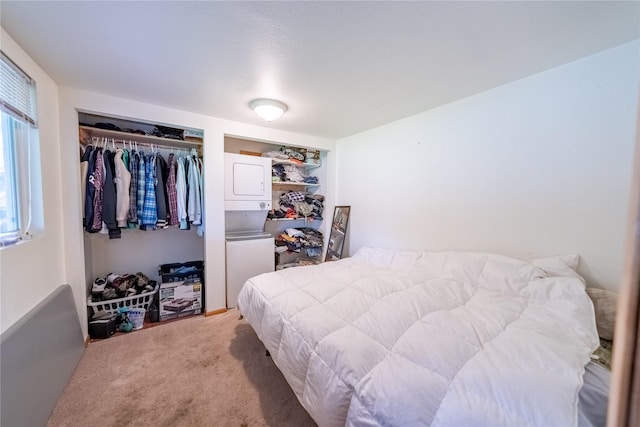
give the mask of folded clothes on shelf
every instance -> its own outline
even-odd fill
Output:
[[[315,220],[322,220],[324,196],[295,191],[289,191],[282,194],[278,202],[278,207],[269,212],[267,217],[270,219],[278,219],[285,218]]]
[[[280,234],[276,237],[275,242],[276,246],[286,246],[289,252],[299,252],[304,249],[308,256],[315,256],[319,255],[318,251],[315,248],[321,249],[323,245],[323,235],[320,231],[307,227],[302,227],[298,228],[291,228]],[[308,254],[310,249],[315,255]]]

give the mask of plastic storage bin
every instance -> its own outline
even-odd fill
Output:
[[[134,330],[142,329],[144,325],[144,321],[146,310],[143,308],[136,307],[129,309],[128,314],[129,319],[132,324]]]
[[[188,280],[195,279],[199,279],[200,282],[204,283],[204,261],[188,261],[190,262],[164,264],[160,265],[159,275],[161,276],[161,283],[168,283]],[[182,272],[180,269],[194,267],[195,270]]]

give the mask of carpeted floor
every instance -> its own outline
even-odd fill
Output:
[[[246,320],[240,320],[238,310],[231,310],[226,313],[209,317],[197,316],[90,343],[48,422],[48,426],[83,426],[92,425],[115,426],[229,426],[242,427],[265,426],[316,426],[313,421],[302,407],[270,357],[265,356],[265,349]]]

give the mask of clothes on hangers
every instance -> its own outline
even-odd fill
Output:
[[[186,202],[187,188],[185,170],[184,157],[177,158],[176,188],[179,229],[183,229],[187,229],[187,213],[186,208],[187,204]]]
[[[81,164],[80,168],[81,174],[81,188],[83,212],[83,226],[87,225],[86,224],[86,211],[87,185],[86,185],[89,168],[89,162],[93,149],[93,145],[88,145],[82,154],[81,159]]]
[[[187,182],[189,190],[188,195],[188,215],[192,224],[197,225],[201,224],[201,205],[200,182],[199,167],[194,155],[188,156],[189,166],[189,170]]]
[[[92,232],[97,232],[101,230],[102,226],[103,183],[104,171],[104,160],[102,150],[100,147],[95,153],[95,162],[94,171],[91,176],[90,182],[93,186],[92,209],[92,220],[91,225],[87,231]]]
[[[155,155],[153,154],[145,157],[145,192],[141,219],[140,224],[146,228],[148,226],[155,226],[157,219],[157,208],[155,188]]]
[[[204,188],[204,182],[203,163],[201,157],[196,157],[198,165],[199,175],[200,195],[201,213],[201,220],[200,224],[197,229],[197,234],[202,237],[204,235],[205,225],[205,219]]]
[[[129,171],[131,175],[131,178],[129,186],[129,210],[127,215],[127,219],[130,227],[138,222],[137,213],[137,194],[138,188],[139,164],[140,158],[137,151],[132,150],[129,157]]]
[[[141,217],[143,212],[144,206],[145,193],[146,185],[146,178],[145,174],[146,168],[144,158],[145,160],[144,152],[140,152],[140,156],[138,177],[137,200],[138,224],[142,226],[142,221]]]
[[[122,147],[115,147],[115,140],[102,139],[101,146],[90,144],[81,155],[81,170],[83,205],[83,226],[87,232],[109,234],[110,238],[120,238],[122,228],[134,228],[138,227],[142,230],[152,230],[175,226],[187,230],[193,225],[198,227],[197,231],[200,236],[204,234],[203,211],[203,164],[195,149],[179,156],[170,152],[167,162],[154,146],[150,146],[151,152],[147,155],[130,145],[130,149],[126,149],[125,140]],[[111,142],[111,147],[107,147],[107,142]]]
[[[177,198],[176,177],[176,161],[174,153],[171,153],[168,158],[169,170],[167,181],[167,192],[169,208],[169,226],[175,226],[179,225],[178,212]]]
[[[102,218],[104,224],[111,239],[120,238],[121,233],[116,220],[116,205],[117,201],[116,197],[115,170],[115,153],[108,149],[104,151],[103,155],[105,171],[103,186],[103,195]]]
[[[168,223],[167,218],[168,212],[168,208],[166,190],[165,184],[168,174],[166,162],[160,154],[156,154],[154,161],[156,174],[155,184],[157,215],[157,219],[156,226],[160,228],[168,228]]]
[[[127,226],[127,220],[130,204],[130,194],[129,194],[131,178],[131,174],[127,169],[126,165],[123,158],[125,150],[117,148],[114,160],[115,166],[116,205],[116,217],[117,227],[124,228]]]

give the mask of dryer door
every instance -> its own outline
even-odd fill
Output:
[[[234,153],[225,153],[225,201],[271,201],[272,197],[271,158],[236,154]]]
[[[234,162],[233,167],[233,190],[234,196],[259,196],[264,198],[265,194],[265,169],[263,165]]]

